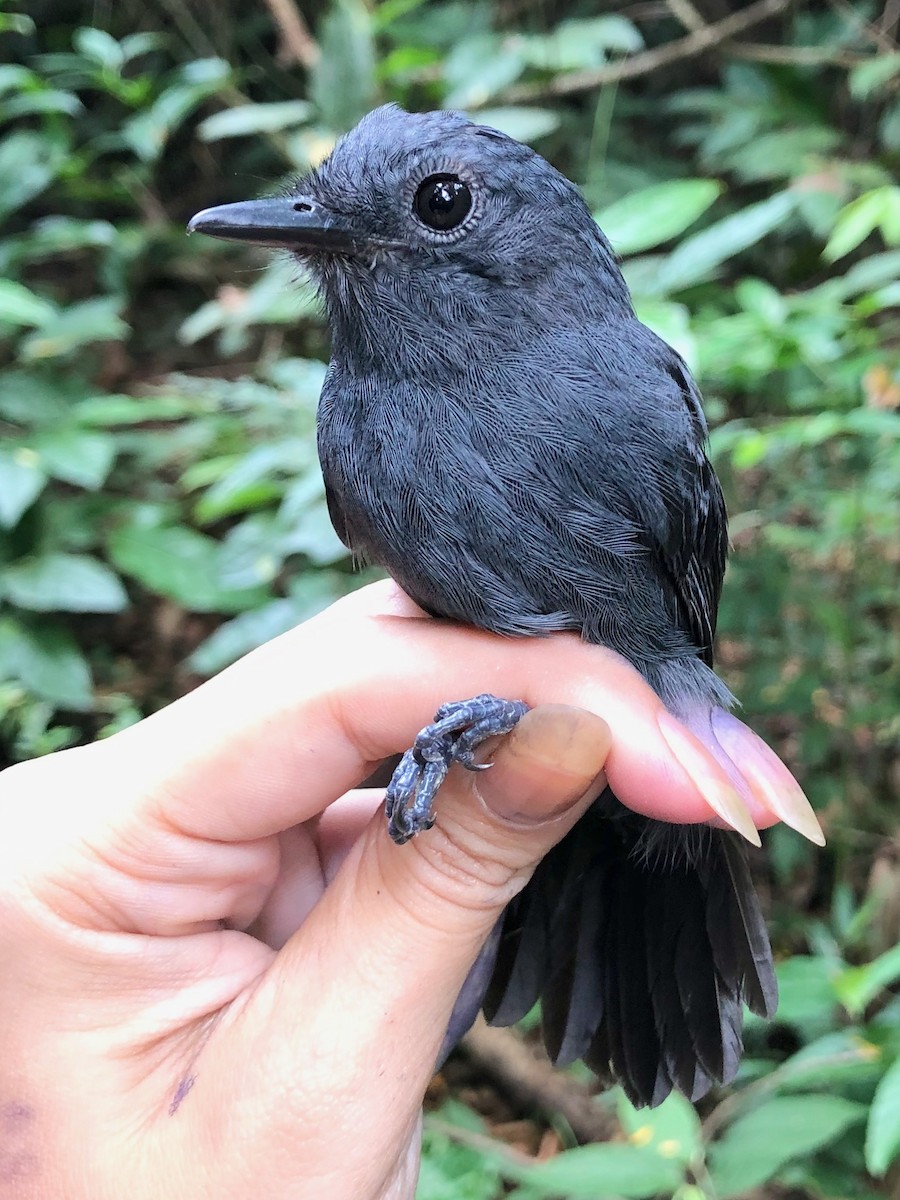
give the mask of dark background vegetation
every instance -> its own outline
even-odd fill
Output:
[[[619,5],[578,0],[316,0],[299,13],[293,0],[40,0],[0,10],[0,761],[29,757],[116,730],[313,612],[359,582],[328,525],[313,444],[314,410],[328,349],[316,300],[281,260],[184,235],[184,221],[200,207],[266,192],[321,159],[338,135],[377,102],[463,107],[528,141],[578,182],[620,254],[641,315],[688,358],[706,394],[714,456],[728,493],[734,547],[720,619],[720,662],[750,721],[777,748],[807,788],[830,838],[824,853],[778,828],[758,871],[779,958],[782,1004],[775,1024],[748,1026],[748,1055],[735,1088],[695,1109],[677,1097],[652,1113],[636,1113],[618,1096],[592,1099],[586,1074],[553,1077],[513,1034],[477,1035],[433,1086],[420,1200],[562,1197],[847,1197],[900,1196],[900,965],[898,583],[900,576],[900,187],[900,2],[665,0]]]

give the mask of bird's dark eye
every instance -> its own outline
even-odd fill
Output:
[[[433,230],[441,232],[451,230],[460,225],[468,215],[472,207],[472,197],[469,187],[456,176],[447,174],[430,176],[419,186],[414,199],[414,212],[421,222]]]

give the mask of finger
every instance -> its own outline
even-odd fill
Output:
[[[289,942],[229,1033],[233,1043],[215,1069],[247,1095],[269,1097],[260,1118],[269,1136],[281,1128],[296,1141],[303,1138],[303,1113],[316,1110],[321,1094],[339,1095],[348,1106],[338,1129],[316,1127],[316,1139],[333,1137],[342,1162],[355,1153],[355,1145],[379,1144],[406,1129],[429,1079],[455,998],[476,955],[503,908],[524,885],[539,860],[568,831],[606,782],[602,770],[611,740],[608,726],[594,714],[551,705],[531,712],[497,748],[492,769],[476,775],[454,768],[446,782],[438,825],[403,848],[390,843],[377,816],[348,855],[338,875],[297,935]],[[244,1128],[241,1135],[254,1145],[254,1130]],[[355,1131],[351,1145],[346,1140],[347,1123]],[[217,1094],[217,1080],[210,1079],[209,1094]]]
[[[348,793],[332,805],[315,821],[288,829],[279,835],[280,867],[278,878],[262,909],[247,931],[274,949],[281,948],[306,919],[327,885],[331,883],[353,846],[384,802],[384,789],[362,789]]]
[[[317,826],[317,838],[322,869],[326,885],[331,883],[353,846],[368,826],[374,814],[383,812],[384,788],[364,788],[348,792],[322,814]]]
[[[346,620],[349,615],[375,617],[391,616],[430,620],[434,619],[414,602],[396,583],[393,579],[383,579],[350,592],[330,606],[319,615],[318,620],[333,619],[340,621]]]
[[[623,803],[651,817],[677,822],[707,821],[716,814],[704,795],[712,784],[731,790],[731,782],[720,764],[699,745],[688,765],[682,765],[656,720],[665,711],[658,697],[636,671],[615,653],[565,634],[546,639],[511,640],[433,620],[383,614],[381,609],[403,603],[383,589],[352,603],[343,603],[260,649],[185,698],[104,744],[105,752],[129,780],[142,779],[145,794],[164,803],[165,817],[179,828],[198,836],[224,841],[261,838],[314,816],[342,793],[357,785],[379,760],[405,749],[441,704],[487,690],[534,705],[550,702],[578,706],[603,716],[613,730],[613,747],[608,765],[610,783]],[[700,763],[701,787],[694,783]]]
[[[279,950],[302,923],[319,900],[326,885],[316,831],[309,825],[297,825],[278,834],[279,870],[277,878],[260,911],[246,928],[248,932],[272,948]]]

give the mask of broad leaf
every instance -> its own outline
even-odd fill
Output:
[[[17,130],[0,142],[0,220],[17,210],[46,188],[64,166],[69,154],[69,146],[64,138]]]
[[[838,976],[834,983],[834,989],[841,1002],[853,1016],[860,1016],[872,1000],[884,989],[895,983],[900,977],[900,945],[896,945],[871,962],[860,966],[849,967]]]
[[[221,111],[203,121],[198,128],[198,133],[202,140],[210,142],[223,139],[277,131],[304,123],[314,110],[307,101],[298,100],[269,103],[247,104]]]
[[[94,27],[83,27],[75,31],[73,38],[73,44],[78,53],[91,60],[104,69],[115,74],[120,72],[125,60],[122,47],[118,41],[104,30]]]
[[[25,338],[20,347],[19,356],[26,361],[60,357],[91,343],[108,340],[122,340],[129,334],[129,327],[119,314],[124,302],[119,296],[97,297],[70,305],[43,323],[41,328]]]
[[[898,1056],[878,1084],[871,1106],[866,1133],[865,1151],[867,1168],[874,1176],[882,1177],[900,1152],[900,1056]]]
[[[461,40],[446,57],[443,67],[446,90],[443,103],[447,108],[478,108],[517,79],[524,69],[525,61],[521,39],[502,38],[494,33],[481,32]]]
[[[39,435],[30,444],[37,457],[41,469],[52,477],[79,487],[93,490],[98,488],[105,482],[115,458],[116,448],[114,439],[107,434],[70,428],[65,428]]]
[[[192,61],[175,74],[174,79],[149,108],[143,110],[126,122],[122,132],[125,141],[144,162],[153,162],[160,156],[170,137],[180,126],[189,114],[206,99],[226,86],[230,76],[229,65],[217,57]]]
[[[558,128],[560,123],[560,115],[548,109],[510,106],[485,109],[480,110],[477,115],[479,123],[495,128],[520,141],[533,142]]]
[[[234,612],[254,607],[268,599],[268,593],[262,588],[232,589],[219,585],[219,546],[216,541],[188,528],[173,526],[145,526],[133,524],[116,531],[110,539],[109,550],[112,560],[120,571],[136,579],[151,590],[168,597],[196,612]]]
[[[40,469],[38,459],[34,452],[23,448],[10,451],[0,450],[0,526],[10,528],[15,525],[41,492],[47,483],[47,475]]]
[[[823,252],[823,258],[832,263],[857,248],[876,228],[880,228],[886,242],[892,246],[900,242],[900,187],[886,185],[866,192],[850,203],[839,213],[831,236]]]
[[[571,1199],[597,1200],[598,1196],[613,1195],[640,1200],[662,1193],[670,1195],[683,1179],[683,1167],[673,1158],[665,1158],[652,1149],[641,1149],[636,1146],[605,1143],[589,1145],[566,1151],[533,1168],[521,1178],[529,1191],[548,1196],[565,1196]]]
[[[856,99],[864,98],[881,88],[900,74],[900,52],[877,54],[852,68],[849,78],[851,95]]]
[[[76,710],[89,710],[92,706],[91,676],[88,665],[68,631],[48,620],[27,626],[11,618],[0,619],[0,677],[17,679],[32,693],[57,705]]]
[[[37,295],[27,287],[13,280],[0,280],[0,322],[22,326],[40,326],[55,316],[56,308],[48,301]]]
[[[637,1110],[621,1092],[618,1099],[618,1112],[620,1123],[628,1135],[629,1142],[640,1149],[651,1151],[684,1164],[691,1163],[702,1149],[702,1142],[700,1121],[692,1104],[680,1094],[673,1092],[657,1108]]]
[[[768,234],[786,223],[795,210],[795,198],[791,192],[784,191],[756,204],[751,205],[715,223],[684,241],[664,262],[656,280],[657,291],[663,293],[677,291],[705,280],[720,266],[759,241]]]
[[[329,7],[319,26],[321,55],[312,72],[309,93],[330,129],[337,130],[349,129],[374,105],[376,93],[375,67],[376,61],[369,8],[360,0],[338,0]]]
[[[127,595],[118,577],[104,564],[88,556],[62,553],[51,553],[32,557],[6,566],[0,579],[0,594],[19,607],[35,611],[118,612],[128,604]]]
[[[847,1128],[865,1117],[865,1106],[836,1096],[811,1094],[786,1097],[775,1097],[732,1124],[722,1139],[714,1144],[709,1157],[710,1173],[722,1200],[748,1191],[765,1183],[792,1159],[811,1154],[834,1140]]]
[[[662,244],[681,234],[705,212],[722,192],[722,186],[714,180],[700,179],[686,179],[652,185],[626,196],[595,214],[595,218],[618,254],[627,255],[643,251]]]

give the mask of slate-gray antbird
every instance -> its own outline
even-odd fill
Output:
[[[319,410],[319,446],[332,522],[353,553],[383,565],[411,597],[428,612],[510,636],[570,630],[614,648],[637,666],[671,711],[701,738],[746,795],[748,783],[776,814],[819,841],[818,825],[786,771],[781,778],[750,733],[727,712],[732,697],[711,670],[714,627],[726,552],[725,514],[720,488],[704,452],[706,428],[696,387],[681,357],[637,320],[614,254],[574,186],[531,149],[450,111],[412,116],[390,105],[368,115],[293,195],[205,210],[190,227],[220,237],[286,247],[310,265],[324,296],[334,343]],[[658,1104],[674,1086],[695,1099],[736,1072],[741,1046],[742,1001],[762,1015],[773,1011],[776,992],[769,944],[739,836],[729,831],[660,824],[626,810],[608,790],[542,865],[508,910],[467,984],[452,1032],[472,1018],[480,1002],[493,1022],[512,1023],[542,999],[544,1041],[557,1062],[582,1058],[602,1075],[618,1079],[636,1103]],[[391,832],[399,842],[432,824],[432,797],[452,760],[474,767],[470,752],[484,736],[511,728],[525,706],[488,696],[444,707],[405,757],[388,791]],[[719,812],[753,838],[740,800]]]

